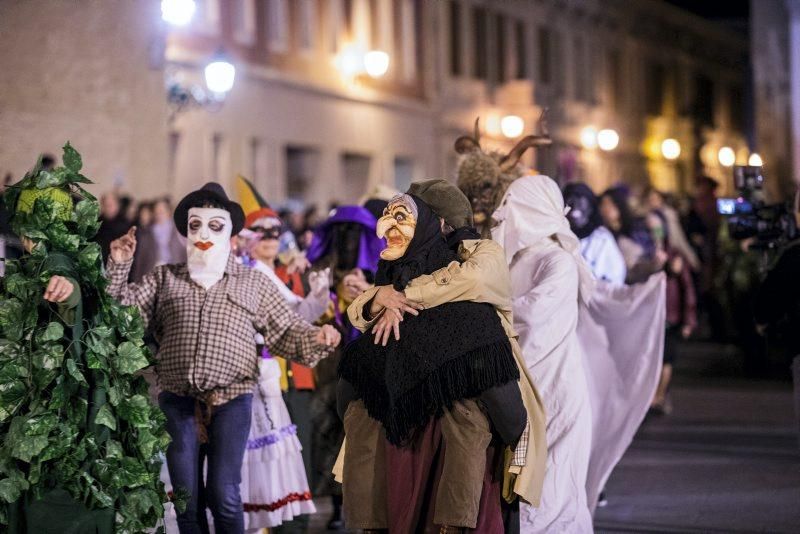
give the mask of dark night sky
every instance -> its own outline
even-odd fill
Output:
[[[724,2],[720,2],[704,0],[663,0],[678,7],[692,12],[704,18],[719,20],[748,18],[749,13],[749,0],[727,0]]]
[[[747,34],[749,33],[749,0],[727,0],[724,2],[720,2],[705,0],[661,0],[677,7],[688,11],[714,22],[724,27],[733,32]]]

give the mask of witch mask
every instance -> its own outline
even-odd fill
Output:
[[[403,194],[394,197],[387,206],[377,224],[377,235],[381,238],[385,238],[387,246],[379,255],[383,260],[394,261],[404,256],[415,233],[418,215],[417,205],[411,196]]]

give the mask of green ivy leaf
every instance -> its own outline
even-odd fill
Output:
[[[117,410],[121,418],[129,422],[132,426],[142,428],[149,428],[151,421],[150,413],[152,406],[148,398],[143,395],[135,395],[127,399],[123,399]]]
[[[111,439],[106,442],[106,458],[122,458],[124,455],[123,447],[118,441]]]
[[[139,370],[149,366],[149,362],[142,348],[130,341],[125,341],[118,346],[117,351],[117,356],[114,361],[117,371],[122,374],[132,374]]]
[[[24,307],[23,302],[15,298],[5,299],[0,303],[0,329],[3,333],[5,338],[14,341],[18,341],[22,338],[24,322]]]
[[[5,289],[12,295],[24,301],[31,295],[38,286],[35,281],[21,273],[14,273],[5,277]]]
[[[100,425],[104,425],[112,430],[116,430],[117,426],[116,421],[112,412],[109,404],[105,404],[99,409],[95,419],[95,424]]]
[[[44,330],[37,333],[36,338],[37,342],[41,345],[51,341],[58,341],[62,339],[64,335],[64,329],[61,323],[53,321],[53,322],[48,323]]]
[[[7,503],[11,503],[19,499],[22,492],[28,489],[29,485],[21,472],[15,471],[12,475],[0,480],[0,500]]]
[[[16,413],[20,406],[27,396],[28,392],[28,388],[26,381],[28,374],[26,367],[20,361],[9,361],[0,367],[0,422],[5,421]]]
[[[53,413],[40,416],[27,417],[15,417],[12,421],[6,439],[6,444],[9,448],[9,452],[12,457],[29,463],[47,447],[49,441],[48,434],[58,423],[57,418]]]
[[[85,378],[82,372],[78,368],[76,362],[72,359],[67,359],[66,364],[67,370],[69,374],[73,379],[82,384],[89,385]]]
[[[73,148],[68,141],[63,148],[63,162],[67,169],[77,174],[82,168],[82,159],[79,153]]]
[[[36,183],[36,188],[41,189],[52,187],[58,187],[66,183],[68,171],[62,167],[51,171],[45,170],[40,171]]]

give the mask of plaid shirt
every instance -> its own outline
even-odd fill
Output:
[[[123,304],[138,306],[147,328],[152,331],[159,345],[156,368],[159,384],[162,389],[176,394],[200,397],[210,405],[220,405],[242,394],[252,392],[258,377],[258,359],[255,340],[256,333],[263,334],[267,346],[276,352],[305,365],[312,366],[335,349],[316,344],[315,337],[319,329],[308,323],[290,309],[276,287],[264,274],[239,264],[230,256],[223,279],[207,291],[191,279],[186,264],[158,266],[137,284],[126,283],[132,261],[118,263],[108,260],[107,275],[110,281],[108,292]]]

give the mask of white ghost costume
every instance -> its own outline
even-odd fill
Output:
[[[592,521],[585,488],[592,442],[592,418],[582,350],[576,331],[579,315],[579,304],[588,302],[594,287],[594,279],[580,252],[579,240],[570,229],[561,192],[556,183],[546,176],[524,176],[512,183],[493,217],[499,224],[492,232],[493,239],[504,247],[510,265],[515,330],[519,333],[522,352],[529,371],[542,397],[547,415],[546,436],[548,450],[547,463],[541,502],[538,509],[522,502],[520,508],[521,532],[574,533],[593,532]]]

